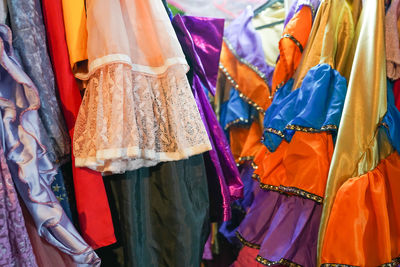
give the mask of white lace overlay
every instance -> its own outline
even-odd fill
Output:
[[[117,173],[155,165],[160,162],[184,159],[196,154],[202,153],[211,149],[211,145],[186,77],[183,65],[176,65],[169,67],[167,71],[161,75],[154,76],[132,71],[131,66],[120,63],[113,63],[100,68],[90,77],[76,123],[74,137],[74,150],[76,167],[87,167],[105,173]]]

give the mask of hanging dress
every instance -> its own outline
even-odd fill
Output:
[[[100,173],[91,170],[87,168],[76,168],[74,162],[74,156],[72,152],[72,167],[75,197],[78,215],[79,226],[84,239],[91,246],[96,249],[116,242],[109,204],[102,177]],[[79,11],[79,8],[71,9],[63,9],[61,0],[43,0],[42,4],[44,20],[46,27],[49,51],[52,61],[56,81],[62,109],[71,139],[73,138],[75,122],[78,114],[81,103],[81,95],[75,78],[71,70],[69,58],[63,19],[63,12]],[[64,16],[65,19],[69,21],[69,17]],[[68,3],[77,2],[68,0]]]
[[[178,160],[210,150],[211,145],[186,77],[188,66],[161,0],[146,1],[142,0],[128,1],[102,0],[89,0],[87,5],[88,53],[89,63],[88,72],[76,75],[87,82],[85,93],[75,126],[74,139],[75,164],[79,167],[86,167],[105,173],[117,173],[155,165],[161,162]],[[111,21],[103,18],[113,18]]]
[[[391,83],[387,87],[385,53],[385,11],[384,0],[379,1],[364,1],[351,52],[348,58],[348,67],[350,75],[346,103],[343,114],[327,183],[326,194],[320,231],[319,244],[320,249],[319,262],[322,266],[398,266],[400,262],[400,179],[400,144],[399,140],[400,132],[400,113],[395,106]]]
[[[334,146],[334,136],[339,125],[348,83],[344,76],[344,60],[349,52],[353,29],[351,9],[345,1],[338,1],[323,1],[319,7],[301,63],[294,77],[277,90],[272,103],[266,112],[264,120],[263,149],[259,151],[254,161],[255,169],[253,176],[259,181],[260,190],[255,196],[251,207],[238,229],[237,233],[244,246],[258,250],[254,260],[265,265],[304,266],[316,266],[318,232],[326,181]],[[234,266],[242,266],[249,249],[240,252],[239,257]]]
[[[15,185],[34,221],[39,235],[43,237],[51,244],[59,249],[64,253],[69,254],[79,266],[100,266],[100,260],[91,247],[86,244],[66,215],[56,198],[50,187],[56,173],[56,169],[47,156],[45,148],[40,142],[39,118],[38,111],[40,107],[40,101],[38,93],[32,82],[15,59],[11,42],[12,38],[10,29],[5,25],[0,25],[1,76],[0,105],[4,134],[5,151],[7,155],[8,165]]]

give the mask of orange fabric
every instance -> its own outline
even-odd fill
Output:
[[[264,110],[266,110],[269,106],[271,104],[270,93],[268,86],[262,78],[254,71],[250,67],[245,64],[241,63],[228,48],[225,42],[223,42],[220,59],[220,63],[226,68],[228,73],[238,85],[237,90],[253,102]]]
[[[260,182],[264,184],[276,186],[295,187],[316,195],[323,197],[325,191],[326,181],[333,152],[333,145],[332,136],[328,133],[324,132],[318,133],[310,133],[297,131],[294,135],[290,143],[283,140],[275,152],[269,152],[266,148],[262,148],[253,162],[258,166],[254,173],[259,176]]]
[[[301,59],[302,53],[299,48],[294,41],[287,37],[284,37],[279,41],[280,57],[278,61],[273,75],[272,86],[273,92],[282,82],[286,83],[293,75],[299,64]],[[304,50],[311,30],[312,24],[312,9],[308,6],[303,6],[293,17],[286,26],[282,35],[283,36],[287,34],[293,36],[302,46]]]
[[[258,122],[254,121],[250,128],[235,127],[231,127],[230,130],[231,150],[237,163],[242,158],[250,157],[254,157],[259,149],[263,146],[260,140],[262,135],[262,131],[260,126]]]
[[[377,168],[361,176],[349,179],[342,185],[337,193],[329,219],[323,244],[321,257],[322,263],[330,263],[345,264],[359,266],[378,266],[387,263],[400,256],[400,157],[398,153],[394,152],[384,160],[380,162]]]

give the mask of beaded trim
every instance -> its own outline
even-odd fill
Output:
[[[241,162],[253,160],[255,158],[252,156],[246,156],[244,157],[239,157],[238,161]]]
[[[277,264],[289,267],[302,267],[302,265],[300,265],[286,259],[281,259],[278,261],[271,261],[264,258],[259,255],[256,257],[256,261],[264,265],[268,266],[279,265]]]
[[[226,130],[228,130],[229,127],[235,124],[239,124],[237,123],[241,122],[246,124],[249,123],[249,120],[242,118],[238,118],[234,120],[226,124],[227,125],[223,128]]]
[[[298,47],[301,53],[303,52],[303,47],[302,45],[293,35],[289,34],[285,34],[281,37],[284,38],[288,38],[292,40]]]
[[[400,265],[400,257],[394,258],[391,262],[380,265],[377,267],[396,267]],[[343,264],[327,263],[323,263],[325,264],[321,264],[321,267],[358,267],[358,266]]]
[[[258,174],[254,173],[253,173],[251,177],[253,177],[251,178],[257,181],[260,182],[260,178]]]
[[[229,49],[234,56],[242,63],[246,65],[251,68],[254,72],[264,80],[267,85],[268,83],[267,78],[265,74],[256,66],[251,63],[245,59],[239,56],[237,52],[233,46],[230,42],[226,37],[223,37],[223,39]]]
[[[238,90],[239,94],[239,98],[240,97],[246,102],[254,107],[257,111],[261,112],[265,112],[262,107],[257,104],[249,98],[242,93],[240,92],[238,83],[236,82],[228,72],[226,68],[221,64],[223,63],[219,63],[219,67],[222,72],[224,73],[227,78],[229,82],[231,82],[236,90]]]
[[[280,185],[281,186],[267,185],[269,184],[260,183],[260,188],[267,190],[294,195],[302,197],[306,199],[312,200],[320,204],[324,203],[323,202],[323,198],[319,196],[301,189],[294,187],[288,187]]]
[[[288,125],[284,128],[287,130],[292,130],[306,132],[317,133],[315,132],[328,131],[337,130],[337,126],[335,125],[325,125],[320,128],[322,129],[318,129],[309,127],[305,127],[297,125]],[[285,137],[285,135],[282,131],[274,129],[275,128],[265,128],[264,131],[273,133],[283,138]]]
[[[320,128],[322,129],[317,129],[309,127],[304,127],[296,125],[288,125],[284,128],[291,130],[301,131],[306,132],[317,132],[324,131],[337,130],[337,126],[335,125],[325,125]]]
[[[244,237],[243,238],[237,230],[235,233],[237,237],[242,244],[251,248],[258,249],[260,249],[260,245],[254,243],[248,242]]]
[[[265,128],[264,132],[265,131],[270,132],[275,134],[283,138],[285,137],[285,136],[282,131],[274,129],[275,128]]]

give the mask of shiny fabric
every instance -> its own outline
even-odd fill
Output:
[[[0,249],[1,253],[0,262],[0,266],[13,266],[34,267],[38,266],[35,257],[25,224],[17,193],[14,187],[10,172],[8,168],[2,146],[0,144]]]
[[[375,169],[363,175],[349,179],[338,190],[330,215],[322,248],[321,260],[322,264],[345,264],[353,266],[364,266],[368,267],[377,266],[398,266],[400,262],[400,196],[399,192],[400,188],[400,154],[396,151],[379,163]]]
[[[384,0],[378,1],[365,1],[361,13],[356,30],[356,37],[352,45],[352,49],[347,59],[347,65],[349,76],[349,81],[346,99],[346,104],[344,108],[328,178],[320,229],[319,236],[319,251],[322,247],[326,228],[337,192],[346,181],[352,177],[358,177],[375,168],[381,160],[387,157],[392,151],[390,143],[383,139],[378,138],[377,127],[387,111],[387,95],[386,85],[384,33]]]
[[[304,78],[312,67],[324,63],[329,65],[337,71],[348,80],[349,75],[346,69],[346,65],[351,48],[352,41],[354,37],[354,26],[352,10],[350,6],[346,1],[340,0],[334,1],[322,1],[318,9],[317,15],[313,23],[313,27],[309,36],[308,43],[304,50],[300,64],[293,77],[294,81],[293,90],[299,88]]]
[[[8,7],[10,15],[11,27],[14,36],[13,45],[18,52],[22,60],[22,66],[35,85],[38,89],[41,105],[39,112],[40,119],[43,123],[44,127],[40,127],[42,132],[40,141],[46,146],[51,162],[57,165],[64,162],[69,159],[70,149],[70,139],[68,135],[64,120],[56,94],[56,89],[53,71],[49,57],[46,42],[45,27],[44,27],[40,1],[38,0],[8,0]]]
[[[381,125],[384,130],[385,130],[389,140],[394,149],[400,152],[400,111],[396,108],[394,96],[393,91],[393,83],[392,83],[388,81],[387,94],[387,111],[384,118],[383,119]]]
[[[53,165],[47,156],[44,146],[40,143],[39,118],[37,110],[41,107],[37,91],[29,77],[24,73],[14,58],[11,43],[12,38],[10,29],[6,25],[1,25],[0,30],[1,72],[0,106],[2,114],[2,121],[4,129],[3,136],[6,147],[7,158],[12,177],[18,191],[32,216],[40,235],[46,238],[48,242],[65,253],[70,254],[79,266],[100,266],[100,260],[94,252],[84,241],[68,218],[51,190],[50,186],[56,173]]]
[[[243,238],[242,241],[245,245],[259,249],[257,260],[262,263],[264,258],[269,263],[278,264],[282,259],[304,266],[315,266],[318,227],[322,208],[321,204],[305,199],[286,195],[276,192],[261,190],[256,195],[253,203],[248,213],[238,229],[238,234]],[[237,263],[233,266],[246,266]],[[238,262],[243,261],[240,257]]]
[[[253,202],[255,195],[260,189],[258,184],[253,178],[252,180],[252,175],[254,170],[252,164],[251,166],[251,161],[247,161],[240,166],[240,174],[242,181],[244,185],[244,194],[243,199],[236,200],[232,205],[232,219],[228,221],[221,224],[219,231],[229,242],[239,247],[242,246],[236,235],[236,231],[238,227],[248,211],[250,207]]]
[[[294,134],[290,143],[283,141],[276,151],[271,153],[266,149],[260,151],[254,161],[257,167],[254,173],[262,185],[272,185],[279,188],[274,190],[295,194],[291,189],[299,189],[320,197],[324,196],[326,181],[334,146],[331,134],[325,132],[317,133],[308,133],[299,131]],[[296,195],[300,195],[299,191]]]
[[[190,81],[194,92],[195,99],[212,146],[212,150],[207,152],[211,161],[206,165],[210,167],[207,171],[208,179],[218,179],[222,196],[223,220],[229,220],[231,216],[230,209],[230,205],[234,200],[242,197],[243,193],[243,185],[235,162],[223,131],[220,126],[209,102],[203,86],[211,93],[215,92],[216,81],[218,70],[218,60],[222,42],[223,24],[224,21],[220,19],[214,19],[200,18],[176,15],[173,20],[173,25],[187,59],[192,69]]]
[[[55,267],[53,266],[62,267],[76,267],[77,265],[73,260],[71,256],[64,253],[60,250],[47,242],[44,238],[39,236],[37,229],[31,215],[23,203],[21,203],[21,207],[23,215],[25,220],[25,224],[27,231],[29,235],[30,242],[32,243],[33,252],[37,262],[37,266],[42,267]]]
[[[262,142],[271,152],[275,151],[283,138],[289,143],[295,131],[291,126],[300,126],[302,131],[311,132],[328,131],[335,133],[338,128],[346,94],[347,86],[346,79],[330,66],[326,64],[319,64],[309,70],[300,87],[292,92],[293,80],[291,80],[282,87],[276,94],[273,102],[265,114],[264,121],[264,138]]]
[[[280,49],[279,58],[272,79],[272,91],[275,91],[278,85],[280,86],[288,81],[292,77],[300,62],[303,50],[307,43],[308,38],[312,25],[312,9],[308,6],[303,6],[299,11],[295,13],[293,18],[288,23],[285,27],[280,41],[279,42],[279,51]]]
[[[300,65],[294,78],[279,90],[266,114],[265,119],[266,144],[278,143],[277,147],[270,145],[271,151],[265,146],[259,151],[254,161],[256,167],[253,177],[257,178],[264,193],[262,198],[257,194],[260,203],[273,203],[269,210],[263,211],[263,204],[256,207],[256,199],[253,203],[255,209],[259,209],[258,213],[254,212],[250,218],[247,214],[238,231],[241,235],[243,244],[251,247],[255,244],[259,251],[256,260],[264,264],[282,264],[286,266],[316,266],[318,231],[324,197],[326,181],[329,171],[334,146],[332,134],[339,125],[346,89],[346,80],[336,68],[344,63],[340,60],[336,61],[337,56],[349,54],[350,47],[340,42],[345,38],[350,38],[352,13],[348,5],[343,1],[323,1],[318,12]],[[285,102],[285,94],[290,99],[290,94],[298,94],[298,98]],[[278,130],[266,126],[272,122],[283,127]],[[274,195],[284,194],[278,201]],[[273,226],[269,227],[269,222],[274,222]],[[305,56],[311,54],[311,59]],[[309,104],[308,108],[301,109]],[[289,123],[286,119],[293,120]],[[259,225],[255,227],[257,220]]]
[[[70,66],[76,70],[80,66],[76,66],[77,63],[84,61],[88,59],[87,52],[87,36],[86,13],[85,0],[62,0],[62,6],[63,16],[65,28],[65,35],[68,47]]]
[[[253,10],[249,6],[238,18],[233,21],[225,31],[225,37],[221,53],[218,91],[216,97],[216,103],[217,112],[223,113],[220,121],[229,133],[231,149],[235,159],[239,164],[254,157],[260,146],[263,113],[271,103],[270,94],[270,87],[276,59],[279,51],[277,44],[282,31],[283,19],[283,5],[276,3],[262,12],[258,16],[254,16]],[[239,94],[240,99],[230,99],[232,90],[236,90]],[[244,107],[240,113],[230,112],[235,109],[235,105]],[[272,25],[256,31],[255,25],[264,26],[265,23]],[[221,111],[221,105],[225,110]],[[245,106],[248,106],[247,112]]]
[[[195,266],[200,266],[203,249],[209,233],[208,208],[209,204],[206,172],[202,155],[198,155],[185,160],[162,163],[154,167],[141,169],[123,174],[105,177],[105,182],[109,195],[119,242],[114,246],[103,249],[103,262],[104,266],[149,267],[174,266],[178,267]]]
[[[92,171],[86,168],[76,168],[74,164],[74,158],[72,154],[72,169],[73,175],[75,196],[78,214],[79,226],[84,239],[94,248],[106,246],[116,242],[112,220],[108,201],[103,181],[100,173]],[[71,139],[73,136],[75,123],[81,102],[81,97],[78,86],[70,68],[68,53],[67,43],[66,43],[61,0],[42,0],[42,6],[47,33],[47,37],[50,54],[52,61],[60,99],[62,104],[62,109],[68,128]],[[74,1],[68,1],[69,4]]]

